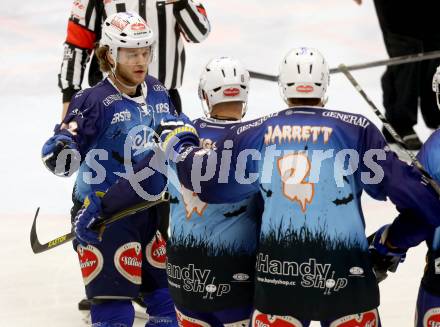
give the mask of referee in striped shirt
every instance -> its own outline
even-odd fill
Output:
[[[68,22],[67,33],[64,49],[64,54],[58,79],[63,96],[63,110],[62,117],[64,117],[73,94],[80,90],[83,81],[87,63],[92,59],[89,69],[88,80],[90,87],[102,80],[102,75],[99,69],[96,58],[92,54],[95,42],[99,41],[101,33],[101,26],[106,17],[116,12],[135,12],[145,19],[149,25],[158,35],[157,58],[149,65],[149,74],[157,78],[169,90],[170,96],[177,111],[182,112],[181,103],[179,94],[177,90],[182,84],[185,62],[184,38],[189,42],[199,43],[207,37],[210,31],[210,25],[204,7],[194,0],[74,0],[70,17]]]

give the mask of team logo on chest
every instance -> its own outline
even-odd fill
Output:
[[[133,133],[132,138],[132,149],[135,150],[144,150],[153,146],[152,138],[154,134],[153,130],[147,126],[143,126],[141,131],[138,129],[137,133]]]
[[[87,245],[87,248],[81,245],[77,245],[77,251],[82,275],[85,285],[88,285],[101,271],[103,267],[103,257],[100,251],[95,247],[91,245]]]
[[[141,244],[137,242],[131,242],[125,244],[118,248],[115,254],[114,259],[114,263],[116,268],[120,274],[133,283],[140,285],[141,283],[142,254],[141,251]]]

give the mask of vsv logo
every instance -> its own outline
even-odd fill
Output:
[[[145,149],[152,145],[153,141],[152,140],[153,136],[150,129],[147,127],[143,127],[142,131],[134,136],[133,139],[132,145],[132,149],[135,150]]]

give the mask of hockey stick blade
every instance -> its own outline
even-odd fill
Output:
[[[164,192],[161,197],[161,198],[155,201],[145,201],[118,212],[113,215],[107,219],[96,225],[94,229],[102,234],[105,227],[110,224],[121,219],[135,214],[146,210],[156,205],[169,200],[169,192]],[[73,231],[53,239],[46,243],[41,244],[38,238],[36,230],[36,222],[39,212],[39,208],[38,208],[35,215],[31,229],[30,235],[30,239],[31,245],[32,250],[35,254],[47,251],[72,240],[76,237]]]
[[[434,51],[430,52],[420,53],[402,56],[397,57],[393,57],[389,59],[374,61],[365,63],[346,66],[349,71],[358,70],[376,67],[383,66],[390,66],[416,62],[433,59],[440,58],[440,51]],[[278,80],[278,76],[257,72],[253,71],[249,71],[250,77],[252,78],[270,81],[277,82]],[[330,68],[330,74],[341,73],[340,67]]]
[[[349,73],[348,67],[343,64],[339,65],[340,71],[344,74],[349,81],[358,92],[369,105],[370,107],[383,124],[385,129],[388,131],[396,142],[409,157],[413,165],[422,173],[424,181],[432,186],[432,187],[440,197],[440,186],[428,173],[424,168],[420,162],[412,152],[408,150],[407,146],[405,142],[394,129],[389,123],[386,118],[374,103],[368,96],[350,72]]]

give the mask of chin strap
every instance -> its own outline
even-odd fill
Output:
[[[113,76],[118,83],[119,83],[124,87],[130,89],[134,89],[135,91],[138,85],[133,86],[131,85],[126,84],[119,80],[116,74],[116,65],[115,63],[115,67],[111,67],[111,71]]]

